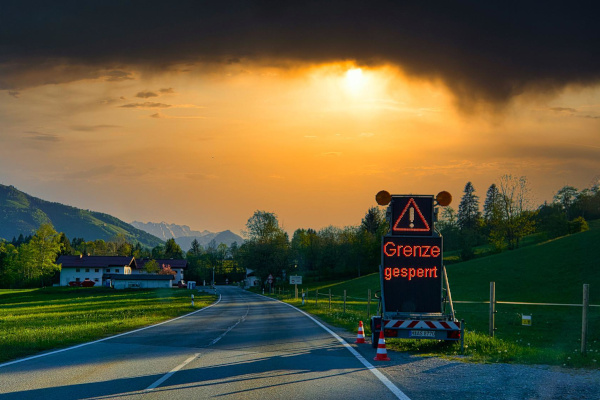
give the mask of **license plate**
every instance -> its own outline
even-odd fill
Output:
[[[409,336],[410,337],[428,337],[435,338],[435,333],[434,331],[422,330],[411,330]]]

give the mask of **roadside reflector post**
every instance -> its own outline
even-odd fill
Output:
[[[490,282],[490,295],[489,318],[489,336],[493,338],[494,337],[495,329],[495,314],[496,312],[495,307],[496,303],[495,294],[495,282]]]
[[[305,305],[305,294],[303,288],[302,291],[301,295],[302,299],[302,305]]]
[[[346,313],[346,290],[344,290],[343,299],[343,312]]]
[[[371,289],[368,289],[368,296],[367,301],[368,299],[367,314],[367,319],[370,319],[370,312],[371,294]]]
[[[329,310],[331,310],[331,289],[329,289],[329,296],[328,294],[329,300]]]
[[[194,304],[194,294],[191,294],[191,305],[193,308]]]
[[[584,284],[583,287],[582,315],[582,325],[581,348],[581,352],[582,356],[586,356],[587,350],[587,343],[588,321],[589,295],[589,284]]]
[[[318,289],[316,289],[315,302],[315,306],[319,305],[318,304]]]

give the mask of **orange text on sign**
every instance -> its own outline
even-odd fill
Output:
[[[392,268],[388,267],[384,269],[384,276],[385,280],[389,281],[393,278],[406,278],[410,281],[414,278],[438,278],[437,271],[437,267],[429,268]]]
[[[409,257],[436,258],[440,256],[441,252],[440,247],[436,246],[431,246],[419,245],[409,246],[397,245],[391,241],[384,244],[383,251],[386,257]]]

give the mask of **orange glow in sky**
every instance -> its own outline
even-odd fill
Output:
[[[530,183],[535,205],[550,199],[557,190],[568,184],[584,189],[600,175],[599,119],[600,111],[600,92],[597,88],[566,90],[554,97],[517,97],[501,111],[491,111],[483,105],[472,112],[458,110],[455,96],[441,82],[416,80],[392,65],[367,66],[342,62],[325,64],[272,67],[256,63],[241,63],[211,68],[195,65],[183,65],[160,71],[130,70],[127,79],[112,79],[108,76],[30,87],[13,96],[0,96],[0,154],[1,182],[47,200],[108,213],[129,222],[134,220],[185,224],[196,230],[240,230],[255,210],[273,211],[290,235],[297,228],[356,225],[375,202],[375,194],[383,188],[391,193],[436,194],[444,189],[452,193],[456,209],[466,182],[472,181],[482,204],[488,187],[505,174],[526,175]]]

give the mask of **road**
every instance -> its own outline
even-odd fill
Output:
[[[219,287],[221,298],[218,303],[197,313],[156,326],[71,349],[0,366],[0,399],[61,399],[204,399],[222,397],[229,399],[325,399],[406,398],[402,392],[377,370],[368,368],[370,358],[363,358],[315,321],[288,305],[232,287]]]

